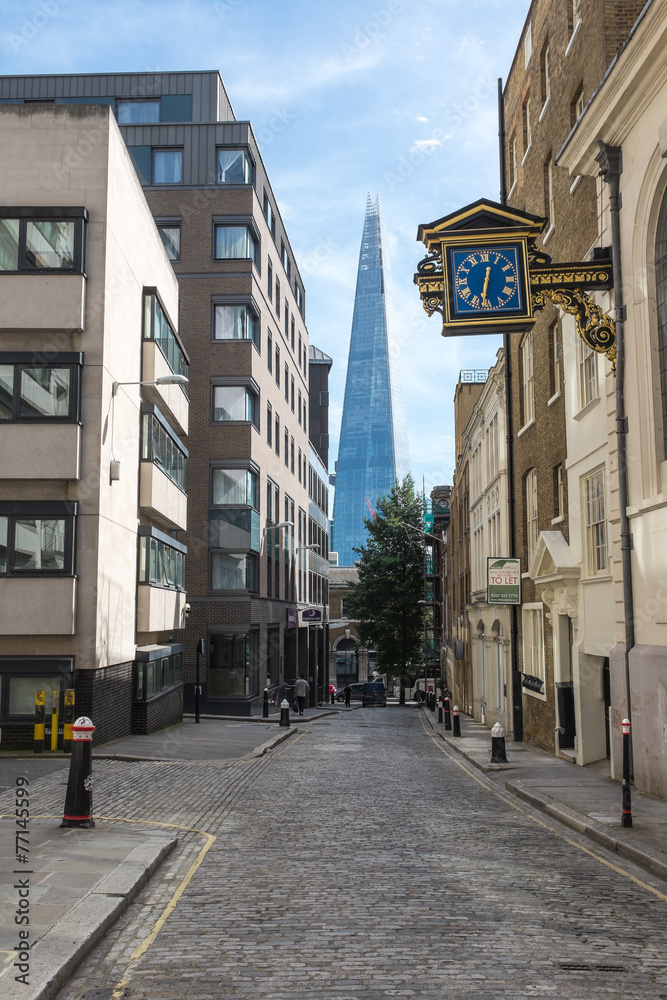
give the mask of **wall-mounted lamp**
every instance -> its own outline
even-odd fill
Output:
[[[114,381],[112,385],[112,398],[116,395],[119,387],[129,385],[162,385],[177,384],[181,385],[186,384],[190,381],[186,376],[174,373],[162,376],[154,380],[148,381],[138,381],[122,382]]]

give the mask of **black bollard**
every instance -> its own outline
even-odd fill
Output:
[[[442,698],[440,698],[438,704],[438,723],[442,725],[443,719],[443,703]]]
[[[289,702],[284,698],[280,706],[280,721],[279,725],[282,727],[290,727],[290,709]]]
[[[95,828],[95,823],[92,814],[93,809],[92,750],[92,738],[96,727],[88,717],[80,717],[72,726],[72,750],[65,806],[61,828],[77,827],[82,828]]]
[[[459,710],[458,706],[454,706],[452,711],[453,717],[453,737],[461,737],[461,728],[460,723]]]
[[[630,766],[630,741],[631,725],[630,720],[626,718],[622,722],[623,756],[622,802],[622,827],[627,828],[633,827],[631,805]]]
[[[269,718],[269,692],[268,688],[264,688],[263,705],[263,718]]]
[[[450,705],[450,701],[449,697],[445,697],[444,702],[444,709],[445,731],[452,731],[452,726]]]
[[[497,722],[492,728],[492,750],[491,763],[507,763],[504,729],[501,724]]]

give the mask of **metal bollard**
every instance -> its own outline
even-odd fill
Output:
[[[491,763],[507,763],[506,749],[505,744],[505,735],[504,730],[501,724],[497,722],[492,728],[491,734],[492,736],[492,750]]]
[[[622,827],[626,828],[633,827],[631,805],[630,766],[630,741],[631,725],[630,720],[626,718],[622,722],[623,756],[622,802]]]
[[[82,828],[95,828],[95,823],[92,816],[92,790],[93,786],[92,773],[92,738],[96,727],[88,717],[80,717],[72,726],[72,750],[65,806],[61,828],[77,827]]]
[[[453,718],[453,737],[461,737],[461,730],[459,712],[459,708],[455,705],[452,710]]]
[[[280,721],[279,725],[282,727],[290,727],[290,709],[289,702],[284,698],[280,706]]]
[[[444,709],[445,731],[452,731],[451,711],[450,706],[450,701],[449,697],[445,697],[444,702]]]
[[[34,754],[42,753],[44,749],[45,725],[45,690],[40,689],[35,691],[35,712],[34,735]]]
[[[442,725],[443,719],[443,701],[441,697],[438,702],[438,723]]]
[[[75,689],[66,689],[64,693],[64,705],[63,746],[63,753],[71,753],[72,747],[72,726],[74,721],[75,693]]]
[[[263,705],[263,718],[269,718],[269,692],[268,688],[264,688]]]

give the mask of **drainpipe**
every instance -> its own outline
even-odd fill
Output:
[[[508,544],[510,556],[515,558],[515,516],[514,493],[513,440],[512,382],[510,343],[510,335],[504,332],[503,339],[505,375],[506,419],[506,447],[508,514]],[[510,646],[512,689],[511,694],[513,722],[513,742],[523,742],[523,697],[520,671],[518,667],[517,624],[517,605],[510,605]],[[498,78],[498,89],[499,153],[500,171],[500,203],[506,205],[504,107],[503,102],[502,79]]]
[[[600,175],[609,186],[615,309],[616,351],[616,381],[615,385],[616,431],[618,462],[618,480],[620,515],[621,556],[625,631],[625,674],[627,709],[627,719],[632,720],[630,670],[630,653],[635,644],[634,617],[634,602],[632,582],[632,557],[633,539],[627,513],[628,502],[627,451],[628,420],[625,411],[624,388],[625,360],[624,331],[625,309],[623,298],[620,223],[620,176],[622,172],[622,150],[620,146],[610,146],[599,140],[600,150],[596,158],[600,168]],[[632,743],[630,743],[631,773],[632,769]]]

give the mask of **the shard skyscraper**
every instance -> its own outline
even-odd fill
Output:
[[[359,261],[336,477],[332,549],[338,552],[339,566],[351,566],[360,557],[352,550],[364,543],[366,532],[363,521],[369,514],[367,501],[374,507],[379,497],[389,492],[397,480],[401,480],[410,469],[404,406],[400,374],[400,356],[394,321],[390,271],[384,249],[386,245],[379,196],[375,202],[368,195]]]

